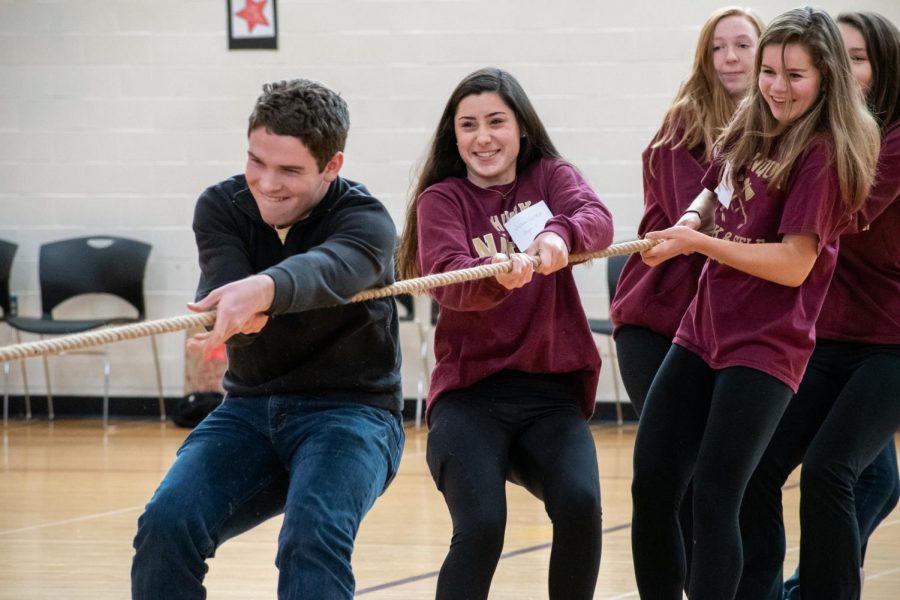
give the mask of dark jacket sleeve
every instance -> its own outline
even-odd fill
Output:
[[[206,189],[199,198],[195,206],[193,224],[193,228],[198,251],[200,274],[195,300],[199,301],[221,286],[244,278],[254,274],[246,238],[246,226],[240,222],[240,213],[234,209],[231,198],[221,184]],[[250,343],[259,334],[237,334],[228,339],[228,344],[238,346]]]
[[[195,299],[199,300],[206,297],[211,291],[228,283],[239,280],[254,274],[245,232],[246,227],[238,222],[239,214],[230,207],[232,199],[225,194],[220,186],[209,187],[202,193],[195,206],[193,226],[199,256],[200,276]]]
[[[319,244],[302,253],[291,256],[262,272],[275,280],[275,296],[270,312],[275,315],[345,304],[357,293],[372,287],[386,285],[393,281],[393,254],[397,231],[390,216],[381,204],[372,197],[363,195],[346,195],[326,215],[319,227],[325,227],[327,237]]]

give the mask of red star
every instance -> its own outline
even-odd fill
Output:
[[[252,0],[246,0],[246,4],[244,8],[234,14],[239,17],[243,18],[247,23],[248,29],[251,33],[256,25],[270,25],[263,13],[267,0],[261,0],[257,3]]]

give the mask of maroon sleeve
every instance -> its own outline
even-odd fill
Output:
[[[714,193],[719,183],[721,164],[718,159],[714,158],[706,172],[703,176],[701,182],[702,187]]]
[[[838,237],[846,227],[850,220],[848,209],[841,199],[837,170],[830,147],[831,140],[820,136],[813,141],[808,150],[801,154],[793,168],[787,182],[782,216],[779,227],[779,235],[802,234],[814,234],[818,236],[818,251]]]
[[[876,179],[869,196],[859,216],[859,226],[863,227],[870,224],[890,206],[900,199],[900,122],[893,125],[885,132],[879,157]]]
[[[709,165],[704,161],[704,148],[702,144],[689,149],[685,144],[673,147],[674,142],[670,142],[656,148],[647,147],[642,156],[645,212],[654,205],[666,216],[665,226],[675,225],[697,196],[704,188],[701,181],[708,170]],[[675,139],[680,139],[680,130]]]
[[[548,162],[549,176],[547,205],[554,216],[546,223],[544,230],[558,234],[566,243],[571,253],[598,251],[611,245],[613,235],[612,216],[607,208],[575,168],[564,162]]]
[[[473,258],[470,252],[470,234],[466,227],[466,210],[452,194],[433,187],[428,189],[419,197],[417,207],[418,264],[420,271],[423,275],[453,271],[491,263],[490,257]],[[496,306],[512,292],[498,283],[494,277],[435,288],[432,293],[439,304],[458,311],[483,310]]]

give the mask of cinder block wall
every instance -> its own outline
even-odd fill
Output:
[[[278,0],[279,51],[228,51],[225,0],[0,0],[0,237],[20,244],[11,280],[23,314],[38,314],[37,251],[41,243],[65,237],[101,233],[131,236],[154,244],[146,277],[150,319],[181,315],[193,294],[198,271],[190,224],[194,200],[206,185],[243,170],[246,118],[263,82],[301,76],[318,79],[341,91],[350,104],[352,124],[344,175],[365,182],[386,203],[400,228],[408,187],[448,94],[462,76],[483,65],[506,67],[521,80],[562,153],[582,170],[615,215],[618,240],[633,238],[642,208],[639,156],[689,67],[699,27],[719,1],[596,2],[585,0],[381,0]],[[138,340],[109,347],[113,355],[112,395],[153,396],[155,391],[148,341]],[[100,395],[102,377],[95,359],[51,360],[56,394]],[[182,395],[184,335],[169,334],[160,338],[166,395]],[[605,316],[608,303],[603,263],[576,269],[585,304],[591,316]],[[833,13],[848,8],[874,10],[900,21],[900,5],[893,0],[829,1],[820,4]],[[754,5],[766,21],[796,4],[782,0],[764,0]],[[32,391],[44,393],[39,360],[28,363]],[[407,396],[414,396],[417,360],[407,357]],[[612,397],[608,369],[601,380],[601,397]],[[13,394],[22,391],[19,376],[14,369]],[[8,343],[8,328],[1,327],[0,344]],[[408,355],[416,345],[411,339],[403,340]]]

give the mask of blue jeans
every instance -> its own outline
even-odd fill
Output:
[[[405,437],[398,414],[356,403],[326,400],[300,395],[282,395],[266,397],[230,397],[193,430],[177,453],[175,461],[139,519],[132,570],[132,596],[136,599],[168,600],[207,597],[202,581],[207,571],[206,561],[221,543],[282,512],[285,516],[279,538],[276,564],[279,570],[278,598],[352,599],[356,585],[349,561],[360,522],[396,474]]]

